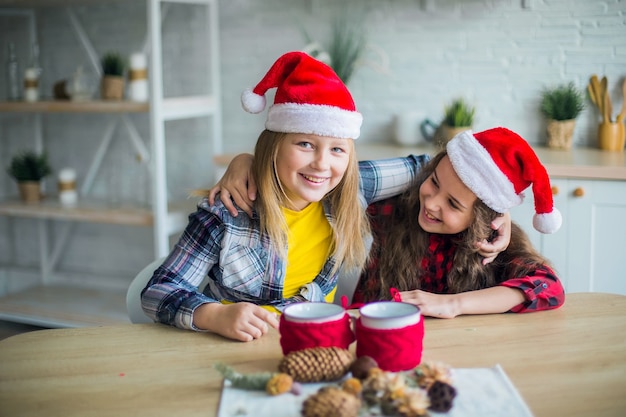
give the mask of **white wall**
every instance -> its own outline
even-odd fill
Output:
[[[475,129],[479,130],[499,125],[510,127],[534,144],[545,144],[545,123],[538,108],[542,88],[571,81],[584,89],[591,74],[607,75],[614,105],[621,104],[621,82],[626,74],[626,1],[525,1],[447,0],[433,1],[395,0],[363,2],[372,7],[365,24],[374,51],[382,51],[388,63],[386,71],[377,70],[375,65],[381,63],[374,52],[369,55],[370,64],[359,68],[349,86],[364,117],[363,141],[389,141],[394,113],[412,109],[438,121],[442,115],[444,105],[457,96],[464,96],[477,105]],[[309,31],[319,25],[320,38],[324,37],[335,1],[319,0],[310,2],[256,1],[223,2],[222,38],[224,78],[225,134],[234,141],[227,145],[235,149],[254,143],[260,124],[241,123],[252,118],[239,109],[238,94],[243,86],[254,85],[278,55],[288,50],[301,48],[303,44],[297,23],[290,16],[296,12]],[[580,116],[574,139],[577,145],[595,146],[597,110],[591,106]]]
[[[584,89],[591,74],[607,75],[615,109],[622,104],[620,85],[626,75],[626,0],[469,0],[463,1],[441,0],[350,0],[351,7],[370,7],[365,23],[371,46],[366,64],[358,68],[349,86],[365,119],[361,140],[365,142],[389,142],[394,114],[411,109],[438,121],[446,103],[461,95],[477,105],[476,131],[500,124],[512,128],[533,144],[545,144],[545,123],[537,107],[542,88],[571,81]],[[226,152],[250,151],[263,125],[264,115],[250,115],[241,110],[239,98],[242,89],[255,85],[279,54],[304,47],[301,26],[323,42],[329,32],[330,15],[338,12],[341,2],[334,0],[232,0],[220,2],[223,120]],[[67,271],[84,270],[121,276],[131,276],[151,259],[150,230],[79,224],[60,265]],[[78,6],[73,8],[100,53],[115,49],[127,54],[142,48],[146,31],[144,2],[138,1],[110,1],[103,5]],[[169,193],[173,196],[183,196],[189,189],[212,183],[208,129],[203,122],[177,123],[169,125],[168,163]],[[108,120],[103,116],[47,115],[43,117],[45,141],[54,167],[74,166],[83,176]],[[44,71],[41,89],[48,96],[55,81],[70,76],[78,64],[90,66],[80,44],[74,36],[64,9],[42,8],[36,14]],[[123,131],[118,131],[102,177],[94,185],[94,194],[110,200],[149,201],[148,177],[143,166],[135,161],[134,152]],[[0,292],[10,284],[1,266],[14,263],[37,266],[36,225],[29,221],[0,218]],[[202,29],[200,15],[172,8],[166,19],[165,52],[180,58],[190,49],[201,55],[202,45],[189,43],[189,34]],[[0,115],[0,164],[5,167],[13,153],[32,142],[32,115],[8,114]],[[192,62],[175,59],[166,71],[166,92],[190,92],[199,86],[203,71]],[[24,66],[28,58],[28,33],[22,20],[0,16],[0,63],[5,61],[7,40],[15,40]],[[577,146],[594,146],[598,111],[591,105],[579,118],[574,141]],[[8,176],[0,174],[0,197],[16,195],[15,185]],[[142,135],[148,135],[147,115],[132,116]],[[182,21],[185,32],[166,31]],[[0,100],[7,96],[4,82],[0,86]],[[132,250],[123,250],[119,242],[125,242]],[[54,178],[50,178],[47,187],[54,189]]]

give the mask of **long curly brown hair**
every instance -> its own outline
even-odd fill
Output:
[[[427,255],[430,234],[421,228],[418,221],[418,215],[420,211],[419,190],[421,185],[433,172],[447,152],[441,151],[422,170],[411,187],[404,193],[395,197],[394,212],[372,219],[376,226],[373,230],[374,234],[373,259],[379,259],[375,267],[371,263],[364,273],[359,284],[365,301],[372,301],[390,298],[390,288],[394,287],[401,291],[420,289],[422,278],[427,272],[421,268],[421,260]],[[484,266],[475,243],[484,240],[492,240],[496,235],[489,225],[499,214],[486,206],[480,199],[476,199],[472,209],[473,219],[469,227],[463,232],[450,236],[456,248],[451,268],[447,276],[447,293],[458,293],[491,287],[513,277],[526,275],[542,265],[549,265],[549,262],[536,251],[525,233],[518,225],[512,222],[511,239],[508,248],[499,254],[494,262]]]

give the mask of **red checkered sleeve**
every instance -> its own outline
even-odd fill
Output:
[[[565,302],[565,293],[560,281],[554,272],[545,265],[536,269],[534,274],[523,277],[510,279],[499,284],[507,287],[520,289],[524,293],[526,300],[522,303],[512,308],[510,312],[517,313],[521,313],[538,311],[554,309],[560,307]]]

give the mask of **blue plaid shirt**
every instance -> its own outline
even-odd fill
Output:
[[[156,321],[182,328],[198,330],[193,326],[193,311],[202,304],[224,300],[234,302],[245,301],[260,305],[270,305],[280,309],[290,303],[305,301],[321,301],[337,284],[338,272],[331,273],[336,261],[331,256],[325,263],[322,269],[312,282],[302,287],[298,295],[287,299],[283,298],[283,285],[286,268],[286,260],[280,257],[267,236],[260,234],[259,219],[255,212],[251,219],[241,211],[237,217],[232,217],[219,200],[211,207],[205,198],[198,205],[198,210],[189,216],[189,223],[172,251],[156,271],[142,293],[142,306],[146,314]],[[359,196],[364,209],[371,203],[400,193],[406,189],[416,174],[430,158],[426,155],[374,161],[361,161],[359,165],[361,179]],[[324,211],[329,222],[333,222],[332,211],[328,202],[324,200]]]

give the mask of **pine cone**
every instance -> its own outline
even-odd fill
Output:
[[[319,389],[317,393],[310,396],[303,402],[301,413],[302,417],[357,417],[361,406],[360,400],[353,395],[335,386],[327,386]]]
[[[448,412],[452,408],[454,399],[456,395],[456,389],[452,386],[446,383],[438,381],[435,381],[428,390],[428,395],[431,403],[429,409],[436,412]]]
[[[283,357],[279,365],[279,371],[292,376],[295,381],[302,382],[311,382],[334,381],[339,379],[347,373],[350,366],[354,359],[354,355],[349,350],[335,347],[317,347],[292,352]]]

